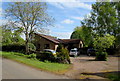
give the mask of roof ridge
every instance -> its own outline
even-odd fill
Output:
[[[48,35],[41,34],[37,33],[34,33],[40,36],[45,38],[46,39],[58,44],[61,43],[75,43],[81,41],[81,39],[58,39],[52,36]]]

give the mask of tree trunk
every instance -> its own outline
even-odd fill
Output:
[[[28,45],[29,41],[28,32],[26,32],[25,36],[26,34],[26,38],[25,46],[26,50],[26,54],[30,53],[29,52],[29,46]]]

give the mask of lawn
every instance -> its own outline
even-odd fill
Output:
[[[23,54],[22,53],[12,52],[0,52],[0,57],[2,55],[3,58],[6,58],[14,60],[18,62],[23,63],[30,66],[43,70],[55,73],[60,74],[62,74],[69,70],[71,66],[70,64],[65,64],[55,63],[47,62],[49,61],[43,62],[35,59],[31,59],[24,57],[26,56],[22,56]]]

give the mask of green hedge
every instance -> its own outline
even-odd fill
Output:
[[[3,45],[2,47],[2,51],[10,51],[21,52],[25,52],[25,45],[23,43],[22,45],[18,44],[10,44],[8,45]]]
[[[35,57],[38,57],[36,58],[42,61],[46,61],[47,60],[52,62],[56,62],[55,59],[55,57],[52,53],[48,52],[42,52],[36,55],[38,56]]]

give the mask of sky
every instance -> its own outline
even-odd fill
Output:
[[[63,1],[55,2],[46,2],[48,7],[47,11],[49,15],[53,17],[55,20],[53,24],[53,26],[49,26],[47,27],[49,30],[49,35],[54,36],[61,39],[69,39],[71,35],[74,30],[75,27],[80,26],[81,26],[80,21],[82,21],[83,20],[85,16],[89,15],[91,10],[91,5],[95,2],[79,2],[79,0],[71,0],[75,2],[61,2]],[[2,8],[1,6],[0,11],[3,10],[3,11],[7,8],[7,4],[9,3],[3,2],[2,4]],[[4,23],[5,23],[6,20],[4,19],[5,20],[0,20]],[[24,35],[21,36],[24,38]],[[0,18],[1,19],[1,16]]]
[[[48,5],[48,10],[49,14],[53,16],[55,19],[54,27],[51,27],[50,30],[50,35],[52,35],[59,38],[64,39],[69,39],[71,35],[74,30],[75,27],[80,26],[81,26],[81,23],[80,23],[84,18],[85,16],[89,15],[91,10],[91,5],[94,3],[92,2],[51,2],[47,3]]]

